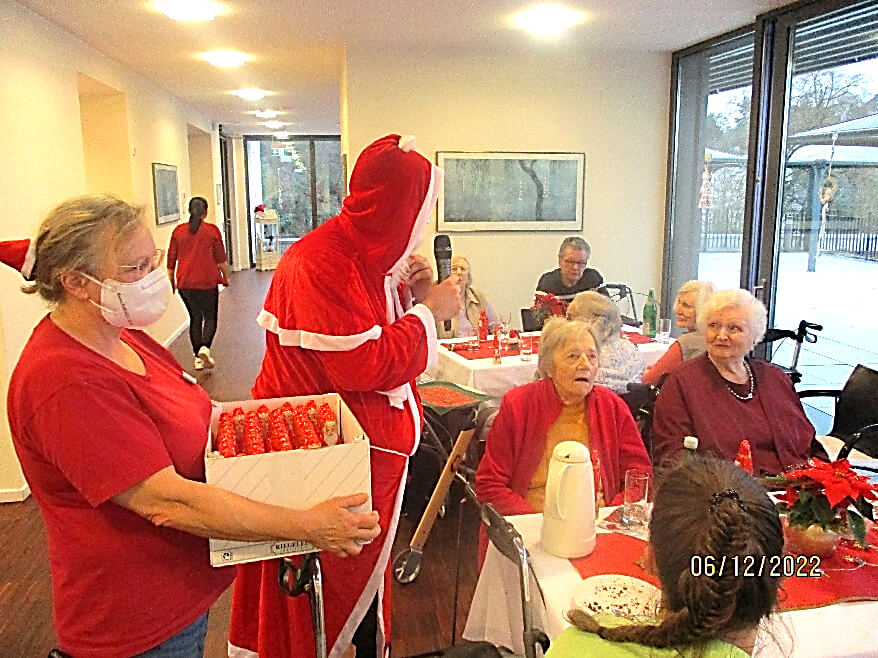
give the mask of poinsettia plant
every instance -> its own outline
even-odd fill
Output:
[[[867,547],[865,519],[873,520],[873,502],[878,500],[878,490],[869,480],[852,470],[847,458],[828,463],[816,458],[810,458],[805,466],[793,469],[779,475],[763,478],[767,485],[784,487],[784,493],[778,496],[778,511],[787,515],[790,524],[807,528],[815,524],[826,530],[838,531],[847,528],[860,546]]]
[[[569,302],[562,300],[550,293],[536,293],[533,304],[530,310],[534,318],[541,327],[547,318],[554,315],[557,316],[566,317],[567,307],[569,306]]]

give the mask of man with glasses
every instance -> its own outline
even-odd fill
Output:
[[[550,293],[563,300],[570,301],[577,293],[589,290],[594,290],[603,284],[603,278],[597,270],[586,266],[591,253],[591,246],[583,239],[575,236],[566,238],[561,244],[559,251],[559,268],[545,273],[541,276],[537,285],[537,292]]]

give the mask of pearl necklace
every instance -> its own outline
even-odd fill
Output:
[[[754,397],[755,381],[750,367],[747,361],[744,359],[744,365],[747,371],[749,382],[749,392],[745,395],[739,395],[726,381],[726,387],[733,396],[739,400],[744,401],[748,401]]]

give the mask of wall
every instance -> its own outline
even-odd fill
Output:
[[[208,210],[207,221],[214,223],[221,227],[222,223],[216,219],[222,217],[221,208],[218,208],[215,184],[220,181],[220,177],[214,178],[213,161],[213,154],[212,150],[214,142],[212,134],[196,129],[190,129],[188,139],[189,168],[191,192],[189,199],[193,196],[203,196],[208,202]]]
[[[127,200],[132,199],[131,168],[119,165],[129,160],[127,105],[124,94],[119,93],[103,97],[98,97],[80,93],[79,102],[87,191],[110,193]]]
[[[187,123],[213,134],[214,172],[219,171],[216,131],[207,118],[164,91],[16,3],[0,0],[0,117],[0,172],[0,195],[7,211],[0,215],[0,240],[33,236],[43,216],[60,200],[88,192],[77,81],[79,72],[122,93],[127,102],[129,158],[118,165],[131,171],[131,199],[145,206],[147,224],[155,227],[152,186],[151,162],[177,164],[181,196],[190,194],[187,134]],[[46,311],[44,305],[36,299],[20,294],[21,277],[0,267],[0,367],[0,397],[6,398],[6,379],[32,329]],[[12,449],[4,412],[0,424],[0,501],[21,498],[27,491]],[[176,298],[165,317],[150,330],[158,340],[166,342],[185,327],[186,315],[182,303]],[[166,246],[173,226],[154,228],[157,245]]]
[[[348,47],[346,57],[347,134],[342,141],[350,145],[349,171],[358,153],[374,139],[390,132],[416,135],[419,151],[433,161],[437,150],[585,152],[586,158],[585,227],[581,234],[594,248],[590,265],[600,270],[607,281],[624,281],[638,291],[660,286],[664,218],[670,54],[644,52],[582,55],[570,59],[552,51],[490,57],[480,53],[443,53]],[[518,318],[518,308],[531,305],[535,285],[541,273],[557,267],[557,250],[565,232],[451,233],[454,252],[470,257],[477,287],[485,292],[497,311],[508,311]],[[435,222],[430,223],[419,251],[431,258]]]

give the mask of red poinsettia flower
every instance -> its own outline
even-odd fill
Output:
[[[556,297],[556,296],[550,293],[535,294],[534,302],[531,310],[543,316],[543,318],[553,315],[560,316],[565,316],[567,307],[569,303]]]
[[[808,467],[793,470],[784,474],[788,480],[806,480],[800,486],[804,488],[822,488],[831,507],[835,508],[839,506],[846,507],[851,503],[862,498],[869,501],[878,500],[878,492],[868,479],[855,473],[850,467],[848,460],[843,459],[828,463],[812,457],[808,462]],[[808,484],[808,479],[814,484]],[[789,495],[789,488],[785,496]]]
[[[792,508],[799,499],[799,495],[798,490],[790,487],[788,487],[783,494],[777,495],[778,500],[785,502],[788,508]]]

